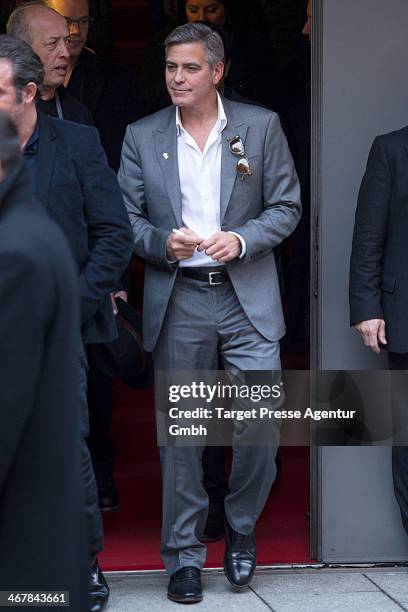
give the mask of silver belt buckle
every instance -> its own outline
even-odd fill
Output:
[[[209,272],[209,282],[210,286],[214,286],[223,284],[223,281],[221,281],[217,282],[213,280],[213,276],[217,274],[221,274],[221,272],[220,271],[216,271],[214,272]]]

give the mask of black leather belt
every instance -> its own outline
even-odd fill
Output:
[[[178,275],[181,277],[189,278],[206,282],[211,286],[220,285],[226,282],[231,282],[227,270],[223,267],[213,267],[215,268],[207,267],[178,267]]]

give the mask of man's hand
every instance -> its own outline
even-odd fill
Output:
[[[237,258],[241,252],[241,242],[235,235],[224,231],[219,231],[209,238],[201,242],[197,250],[201,252],[202,250],[215,261],[222,263],[225,263]]]
[[[372,319],[357,323],[354,327],[361,337],[366,347],[370,347],[375,353],[380,353],[380,348],[379,344],[387,344],[385,333],[385,321],[382,319]]]
[[[178,261],[191,258],[197,246],[202,240],[191,230],[182,226],[177,232],[172,232],[168,237],[166,243],[166,253],[168,261]]]
[[[113,292],[110,294],[111,298],[112,306],[115,317],[118,313],[118,309],[116,303],[116,298],[120,298],[127,302],[127,293],[124,291],[120,291],[116,292]]]

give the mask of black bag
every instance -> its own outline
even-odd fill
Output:
[[[118,335],[117,339],[109,343],[92,344],[88,345],[88,350],[92,364],[108,378],[121,380],[131,387],[137,389],[144,389],[150,387],[153,383],[153,367],[151,354],[145,351],[142,340],[142,316],[140,312],[119,297],[116,301],[118,312],[115,318],[117,325]]]

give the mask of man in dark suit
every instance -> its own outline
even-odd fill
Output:
[[[131,236],[129,223],[114,173],[109,168],[95,128],[58,120],[36,112],[36,99],[42,82],[43,70],[40,60],[24,41],[9,36],[0,36],[0,86],[4,93],[0,99],[0,107],[9,112],[16,123],[23,149],[32,189],[53,219],[59,224],[68,239],[79,273],[82,336],[85,344],[113,341],[117,334],[110,295],[127,265],[131,254]],[[93,611],[101,610],[108,596],[108,590],[96,560],[96,554],[102,549],[103,535],[94,476],[85,439],[88,433],[88,417],[86,399],[86,356],[83,348],[80,355],[81,369],[82,435],[82,460],[83,477],[86,489],[86,515],[88,520],[91,590],[94,597]]]
[[[93,125],[92,104],[89,109],[75,97],[71,96],[62,83],[68,72],[70,54],[67,22],[57,13],[39,2],[19,8],[11,15],[8,26],[9,33],[27,42],[38,54],[43,63],[45,71],[46,95],[37,102],[37,109],[45,114],[87,125]],[[113,460],[114,452],[111,434],[112,406],[113,397],[112,393],[113,381],[101,373],[92,357],[95,352],[91,343],[88,347],[89,368],[87,378],[87,391],[90,427],[88,441],[97,484],[100,510],[119,510],[119,494],[113,479]],[[87,99],[93,103],[101,99],[102,89],[99,76],[91,72],[86,78]],[[109,123],[114,123],[113,134],[118,132],[117,109],[112,104],[112,99],[107,99],[104,106],[105,117],[109,115]],[[65,68],[55,73],[52,68],[56,61],[62,61]],[[118,157],[123,138],[125,126],[123,126],[117,141]],[[113,297],[127,298],[121,284]],[[104,139],[105,152],[109,152],[110,137]],[[50,53],[44,42],[55,41]],[[78,27],[83,28],[83,19],[90,19],[81,17]],[[103,75],[102,84],[107,79],[107,75]],[[99,128],[100,135],[104,136],[104,131]],[[88,51],[90,57],[95,58],[94,54]],[[84,87],[80,86],[81,98]],[[125,104],[131,103],[127,99]]]
[[[80,402],[78,384],[78,346],[80,341],[78,303],[78,280],[71,253],[62,232],[31,195],[27,173],[20,155],[20,143],[16,129],[7,116],[0,112],[0,284],[0,391],[0,584],[3,591],[70,591],[70,607],[80,612],[88,611],[86,572],[87,557],[80,458]]]
[[[350,320],[366,346],[376,353],[380,353],[381,348],[388,348],[388,361],[390,370],[408,370],[408,279],[407,275],[408,263],[408,179],[407,175],[408,153],[408,127],[377,137],[373,143],[359,193],[355,222],[350,270]],[[402,395],[404,404],[399,407],[397,389],[393,384],[393,406],[394,440],[397,445],[393,447],[392,463],[395,494],[400,507],[404,526],[408,534],[408,441],[406,434],[407,417],[406,392]],[[405,384],[406,374],[393,373],[393,382]]]
[[[110,61],[97,55],[89,47],[89,42],[98,27],[97,11],[110,14],[109,2],[88,2],[88,0],[43,0],[45,4],[65,18],[70,36],[68,40],[69,58],[68,68],[64,81],[67,94],[87,109],[98,132],[110,166],[116,172],[119,167],[121,150],[126,126],[140,116],[138,91],[135,74],[127,67]],[[89,354],[88,391],[88,402],[90,421],[90,434],[88,440],[97,483],[100,509],[105,512],[118,510],[120,506],[119,492],[113,477],[115,451],[111,432],[113,391],[113,381],[104,375],[93,358],[94,352],[91,347]],[[119,286],[115,296],[127,300],[126,283],[124,278],[124,283]]]

